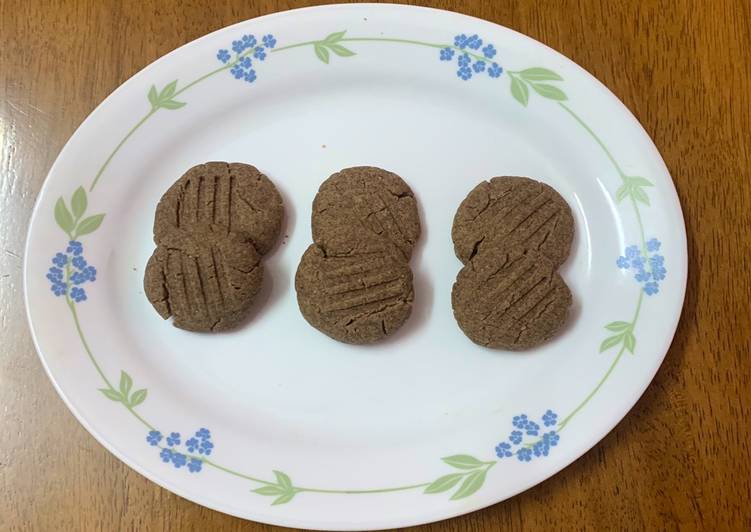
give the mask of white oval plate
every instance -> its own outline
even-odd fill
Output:
[[[290,11],[244,22],[208,35],[165,56],[123,84],[83,122],[55,162],[36,205],[26,249],[25,282],[29,318],[38,351],[57,390],[81,423],[109,450],[145,476],[183,497],[221,511],[262,522],[317,529],[377,529],[428,522],[472,511],[503,500],[551,476],[593,446],[627,413],[652,379],[671,342],[682,305],[687,272],[685,226],[671,178],[652,142],[631,114],[605,87],[568,59],[533,40],[494,24],[449,12],[401,6],[348,5]],[[210,159],[254,163],[275,182],[284,197],[287,219],[284,240],[266,258],[266,289],[253,319],[234,333],[209,335],[191,334],[162,321],[142,294],[142,270],[153,248],[151,229],[155,205],[166,188],[190,166]],[[452,316],[449,292],[460,265],[453,252],[449,231],[457,205],[479,181],[497,175],[528,175],[554,185],[573,208],[577,232],[571,255],[561,272],[576,298],[565,332],[544,347],[520,354],[479,348],[462,335]],[[310,327],[298,312],[292,279],[300,256],[311,240],[309,225],[311,202],[321,181],[340,168],[371,164],[397,172],[410,184],[419,201],[424,232],[412,261],[416,291],[415,310],[407,325],[386,342],[365,348],[339,344]]]

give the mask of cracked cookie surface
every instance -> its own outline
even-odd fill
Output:
[[[474,256],[459,273],[452,289],[452,305],[457,322],[462,330],[473,342],[487,347],[514,350],[526,349],[540,344],[552,338],[564,324],[572,298],[570,291],[556,270],[556,265],[541,253],[519,247],[502,249],[490,248]]]
[[[329,253],[334,254],[357,252],[367,247],[374,237],[385,238],[401,251],[405,259],[409,260],[414,246],[420,235],[420,221],[415,198],[411,189],[398,175],[379,168],[363,166],[348,168],[334,174],[322,183],[313,203],[312,222],[313,240]]]
[[[410,315],[414,296],[411,271],[407,263],[400,259],[398,252],[389,249],[390,246],[371,246],[368,252],[343,255],[330,255],[316,244],[312,244],[303,255],[296,274],[295,283],[300,310],[307,321],[313,326],[336,340],[356,344],[372,343],[384,338],[400,327]]]
[[[525,177],[507,177],[492,178],[477,185],[461,203],[456,213],[452,228],[452,238],[457,257],[465,264],[484,249],[513,246],[540,251],[558,267],[565,261],[569,253],[574,231],[574,223],[570,208],[564,199],[551,186]]]
[[[210,228],[216,233],[233,233],[246,236],[253,244],[261,255],[267,253],[277,240],[281,227],[283,215],[282,198],[273,183],[255,167],[241,163],[210,162],[192,167],[165,192],[157,206],[154,227],[155,240],[158,244],[160,236],[171,229],[176,228],[190,232],[195,229],[206,230]]]
[[[146,296],[157,311],[165,319],[172,317],[175,326],[190,331],[207,332],[231,329],[241,322],[246,315],[262,285],[263,269],[261,258],[252,244],[242,237],[231,234],[195,232],[191,233],[178,229],[174,229],[160,235],[160,243],[147,263],[144,282]]]
[[[247,315],[262,285],[263,273],[261,257],[272,248],[280,232],[283,218],[282,199],[272,182],[254,167],[240,163],[210,162],[192,167],[166,191],[157,206],[154,224],[154,240],[157,246],[147,264],[144,276],[145,294],[157,312],[165,319],[172,317],[174,326],[190,331],[209,332],[231,329],[240,324]]]

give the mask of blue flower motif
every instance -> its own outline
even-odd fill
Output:
[[[189,452],[195,452],[198,447],[199,447],[199,443],[198,439],[192,437],[187,440],[186,439],[185,445],[187,448]]]
[[[61,282],[56,282],[51,285],[51,290],[55,295],[56,296],[61,296],[66,294],[67,292],[67,283]]]
[[[244,46],[247,49],[254,47],[257,43],[255,36],[247,34],[243,35],[241,39]]]
[[[543,435],[543,439],[549,446],[553,447],[557,445],[561,437],[553,430],[548,432]]]
[[[527,462],[531,461],[532,456],[532,450],[528,448],[522,448],[517,451],[517,457],[519,461],[523,462]]]
[[[644,269],[640,269],[637,273],[634,278],[639,282],[645,282],[649,280],[651,276],[651,274],[645,270]]]
[[[470,56],[466,53],[460,55],[457,60],[459,66],[462,67],[469,66],[471,62],[471,60]]]
[[[644,258],[640,255],[631,259],[631,267],[638,269],[640,269],[644,268],[644,264],[645,264]]]
[[[155,430],[151,430],[148,434],[146,438],[146,441],[152,446],[156,446],[160,442],[162,438],[162,434],[159,431]]]
[[[196,473],[201,471],[202,467],[202,461],[199,459],[195,458],[191,458],[187,465],[188,465],[188,470],[192,473]]]
[[[56,281],[62,281],[63,275],[63,270],[58,267],[54,266],[49,268],[47,276],[48,279],[53,282]]]
[[[483,72],[485,70],[486,64],[484,61],[476,61],[472,66],[474,72],[479,73]]]
[[[543,422],[546,427],[555,425],[557,421],[557,414],[552,411],[553,410],[548,409],[542,417]]]
[[[640,258],[640,251],[638,246],[636,245],[631,245],[625,248],[625,256],[630,259],[639,258]]]
[[[253,54],[254,57],[262,61],[264,60],[267,54],[266,53],[263,47],[256,47]]]
[[[464,34],[460,34],[455,37],[454,41],[454,45],[460,48],[460,49],[464,49],[467,45],[468,37]]]
[[[666,276],[667,271],[664,267],[660,266],[654,267],[653,265],[652,274],[654,280],[659,281],[664,280]]]
[[[176,432],[172,432],[167,438],[166,441],[167,445],[172,446],[179,445],[180,443],[180,434]]]
[[[523,414],[519,414],[521,415],[515,416],[513,417],[512,422],[513,426],[519,429],[525,429],[527,425],[528,420],[527,415]]]
[[[97,269],[93,266],[88,266],[84,271],[83,273],[87,278],[89,281],[94,282],[96,279]]]
[[[494,62],[488,69],[487,71],[489,76],[493,78],[498,78],[502,74],[503,70],[501,66]]]
[[[238,54],[242,52],[246,47],[242,40],[236,40],[232,42],[232,50]]]
[[[664,263],[664,256],[657,254],[656,254],[651,257],[650,258],[650,264],[654,267],[662,266]]]
[[[183,454],[178,452],[173,452],[172,455],[172,462],[175,468],[179,468],[187,464],[187,457]]]
[[[76,268],[80,270],[82,270],[87,267],[87,262],[83,256],[75,256],[72,261],[72,265]]]
[[[237,64],[241,67],[246,69],[251,67],[252,66],[252,62],[251,58],[246,56],[240,59]]]
[[[491,44],[487,44],[482,50],[483,54],[486,58],[491,59],[495,56],[497,52],[493,45]]]
[[[623,269],[627,269],[630,267],[630,263],[629,259],[624,256],[619,256],[619,257],[616,262],[618,268]]]
[[[227,63],[229,60],[231,56],[227,49],[220,49],[217,53],[217,59],[219,60],[223,63]]]
[[[658,282],[651,281],[653,282],[647,282],[644,286],[644,292],[648,295],[653,295],[659,292]]]
[[[160,453],[160,458],[161,458],[163,462],[168,463],[171,461],[173,455],[173,451],[169,449],[162,449]]]
[[[73,287],[70,292],[70,297],[77,303],[84,301],[88,298],[84,289],[79,287]]]
[[[468,38],[466,44],[471,49],[475,50],[479,49],[482,45],[483,43],[482,39],[480,39],[478,35],[474,34]]]
[[[457,72],[457,76],[461,79],[467,81],[465,80],[469,80],[472,76],[472,71],[470,67],[461,67]]]
[[[249,83],[251,83],[257,79],[255,70],[251,69],[252,70],[247,71],[244,77],[244,80]]]
[[[661,243],[658,239],[655,238],[651,238],[646,244],[647,250],[651,252],[657,251],[660,249]]]
[[[198,450],[199,454],[201,454],[210,455],[213,449],[214,445],[211,441],[207,439],[202,441]]]
[[[521,431],[515,430],[510,434],[509,439],[513,444],[517,445],[521,443],[523,437],[523,433]]]
[[[65,266],[68,262],[68,256],[65,254],[58,252],[53,258],[52,260],[53,264],[61,268]]]
[[[67,253],[71,253],[76,256],[80,255],[83,251],[83,247],[81,242],[70,240],[68,246],[66,250]]]
[[[530,420],[527,424],[526,429],[526,433],[527,435],[536,436],[538,435],[539,428],[540,428],[538,424]]]
[[[88,276],[84,273],[80,272],[73,272],[73,273],[70,278],[71,282],[75,285],[79,285],[84,283],[88,280]]]
[[[447,47],[440,50],[440,60],[443,61],[450,61],[453,57],[455,53],[455,51],[451,48]]]
[[[549,452],[549,445],[542,440],[535,442],[532,448],[533,452],[536,457],[544,456],[548,456]]]
[[[236,65],[231,68],[230,73],[237,79],[242,79],[244,75],[244,70],[238,65]]]
[[[495,448],[496,454],[499,458],[510,457],[514,454],[511,451],[511,445],[505,442],[503,442],[498,444]]]
[[[277,42],[275,38],[270,34],[266,34],[262,39],[264,46],[265,46],[270,49],[274,48]]]
[[[196,437],[202,439],[208,439],[212,436],[211,435],[209,430],[205,428],[200,428],[195,434]]]

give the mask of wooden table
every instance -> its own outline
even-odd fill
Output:
[[[630,414],[595,448],[558,475],[519,496],[479,512],[422,528],[426,530],[486,531],[512,529],[751,529],[751,454],[749,433],[751,294],[751,99],[749,5],[747,0],[678,1],[584,0],[527,2],[467,0],[439,0],[430,4],[494,21],[534,37],[564,53],[603,81],[633,111],[657,144],[673,176],[685,212],[689,245],[689,282],[683,316],[671,348],[655,380]],[[223,2],[162,0],[151,2],[65,1],[54,6],[32,0],[0,0],[0,451],[0,530],[270,530],[274,527],[246,522],[190,503],[146,480],[108,453],[73,419],[46,377],[32,345],[22,302],[22,257],[25,235],[34,200],[56,155],[77,126],[105,96],[141,68],[176,47],[226,25],[263,14],[318,2],[271,0]]]

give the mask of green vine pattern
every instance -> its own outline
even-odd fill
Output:
[[[299,492],[352,495],[419,490],[426,494],[441,494],[453,490],[450,500],[467,498],[480,489],[498,460],[481,460],[465,453],[442,458],[443,463],[453,469],[433,481],[394,487],[367,489],[324,489],[296,486],[288,474],[273,469],[273,480],[254,477],[216,463],[207,457],[210,452],[205,451],[182,454],[200,470],[202,464],[260,485],[251,492],[271,498],[271,505],[290,503]],[[507,71],[510,94],[517,103],[527,107],[533,94],[557,104],[579,124],[599,146],[612,164],[621,182],[614,196],[618,203],[628,200],[633,208],[640,234],[640,246],[646,255],[646,241],[640,205],[650,206],[646,188],[654,185],[644,177],[626,175],[602,140],[567,104],[568,96],[558,85],[565,80],[560,75],[547,68],[535,67],[517,71]],[[133,134],[146,124],[153,115],[162,110],[175,111],[184,108],[189,102],[176,99],[198,84],[225,71],[230,71],[237,79],[255,80],[255,70],[250,77],[248,58],[265,58],[264,48],[236,41],[232,44],[236,54],[233,59],[225,49],[218,56],[223,65],[179,87],[179,80],[173,80],[159,89],[153,84],[146,95],[150,108],[126,133],[104,161],[89,186],[89,192],[94,191],[109,165]],[[377,37],[346,37],[346,31],[337,31],[319,40],[301,42],[269,50],[274,54],[301,48],[311,48],[315,57],[325,64],[330,64],[332,54],[343,59],[357,54],[342,43],[382,43],[419,46],[441,50],[440,60],[450,60],[458,52],[460,69],[457,74],[462,79],[468,79],[460,73],[472,60],[475,73],[484,70],[478,63],[486,61],[496,53],[492,45],[484,47],[482,55],[477,51],[483,41],[475,36],[457,36],[453,43],[435,43],[408,39]],[[122,370],[117,388],[106,376],[89,346],[79,320],[76,303],[66,290],[65,299],[82,346],[105,386],[99,390],[109,400],[121,404],[150,431],[151,443],[170,455],[171,449],[157,444],[162,437],[160,432],[137,412],[148,396],[147,388],[135,388],[133,378]],[[600,343],[600,352],[620,347],[607,371],[590,392],[569,414],[558,422],[556,414],[547,411],[559,434],[597,393],[607,380],[626,351],[634,353],[636,346],[635,331],[643,301],[644,292],[640,291],[633,314],[629,321],[614,321],[604,327],[613,334]],[[80,186],[72,195],[69,209],[62,197],[56,201],[53,217],[74,245],[79,237],[93,233],[103,222],[105,214],[84,217],[88,204],[87,192]],[[528,461],[532,449],[536,451],[548,436],[540,438],[520,444],[519,459]],[[514,426],[537,436],[538,424],[514,417]],[[71,280],[71,266],[66,262],[64,277],[54,280],[60,285]],[[498,457],[511,456],[508,443],[502,443],[496,449]],[[271,49],[276,40],[267,35],[263,42]],[[495,63],[497,68],[491,77],[498,77],[503,70]],[[172,433],[173,440],[178,441],[179,435]]]

